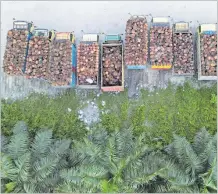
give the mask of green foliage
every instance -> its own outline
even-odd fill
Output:
[[[144,130],[145,132],[145,128],[146,128],[144,124],[145,123],[146,115],[145,117],[145,112],[146,108],[145,105],[141,105],[137,107],[132,111],[131,116],[131,127],[133,128],[134,132],[136,135],[140,135]]]
[[[8,136],[12,134],[11,130],[16,123],[21,120],[26,122],[28,126],[32,136],[34,136],[37,131],[42,128],[48,128],[52,130],[55,137],[62,138],[81,139],[86,133],[86,129],[84,123],[78,119],[77,111],[79,106],[79,100],[76,96],[74,92],[69,93],[71,94],[66,94],[53,98],[47,97],[49,96],[35,94],[30,96],[28,99],[18,100],[10,104],[2,103],[1,117],[1,128],[4,135]],[[68,108],[70,108],[72,112],[68,112]]]
[[[168,181],[170,185],[169,191],[176,192],[197,192],[201,191],[206,192],[212,191],[217,193],[217,178],[215,173],[217,164],[217,140],[216,135],[212,136],[205,130],[207,129],[202,129],[195,137],[194,143],[189,143],[184,137],[174,136],[174,140],[172,144],[170,144],[166,150],[170,160],[174,162],[167,165],[166,171],[163,171],[160,175]]]
[[[63,179],[63,184],[67,183],[75,183],[79,185],[83,185],[83,188],[81,192],[133,192],[137,186],[143,183],[148,182],[154,179],[157,171],[161,170],[161,166],[165,163],[162,159],[153,155],[148,155],[151,151],[145,143],[144,136],[142,135],[135,139],[131,130],[127,129],[126,130],[116,131],[109,135],[103,130],[99,131],[97,130],[92,132],[89,137],[84,139],[84,142],[76,142],[73,150],[72,151],[74,157],[79,156],[80,163],[76,168],[74,167],[69,170],[62,171],[61,175]],[[63,188],[62,184],[58,187]],[[73,186],[72,184],[72,190],[75,191]]]
[[[157,89],[152,92],[145,90],[141,90],[141,94],[139,100],[128,99],[128,93],[119,94],[117,97],[104,94],[99,100],[99,104],[103,99],[106,103],[106,107],[99,106],[103,111],[108,110],[110,114],[102,114],[101,116],[102,124],[101,122],[102,128],[106,129],[110,132],[117,128],[122,129],[132,127],[134,135],[139,135],[145,131],[148,144],[157,148],[160,148],[172,142],[174,133],[178,135],[186,137],[189,141],[193,141],[195,135],[199,128],[206,127],[211,134],[215,134],[217,127],[217,112],[216,103],[217,87],[215,83],[212,87],[202,87],[199,89],[194,88],[187,82],[182,86],[175,86],[171,84],[165,89]]]
[[[164,148],[159,149],[147,147],[147,134],[145,133],[135,136],[133,130],[129,129],[117,129],[110,133],[104,130],[98,128],[89,132],[87,137],[82,140],[75,141],[70,150],[71,141],[67,140],[58,140],[54,139],[51,130],[39,130],[34,137],[30,136],[25,122],[18,122],[12,130],[13,134],[7,141],[1,142],[3,147],[0,160],[1,172],[1,193],[25,193],[48,193],[52,192],[65,193],[70,193],[74,192],[79,193],[94,193],[101,192],[105,193],[130,192],[157,193],[155,192],[174,193],[200,193],[198,192],[208,193],[212,192],[217,193],[217,139],[216,135],[212,135],[204,128],[197,133],[191,142],[184,137],[173,135],[173,142]]]
[[[114,132],[115,130],[120,128],[121,126],[121,121],[119,117],[113,113],[105,113],[107,114],[103,114],[101,117],[101,123],[108,132]]]
[[[117,185],[114,184],[107,181],[108,180],[105,180],[101,181],[101,192],[105,193],[109,193],[118,192],[119,188],[118,189]]]
[[[80,97],[76,95],[74,91],[68,93],[54,98],[50,98],[44,95],[32,95],[28,99],[18,100],[10,104],[3,102],[1,111],[2,119],[1,125],[3,134],[7,136],[12,134],[11,128],[15,125],[17,121],[23,120],[27,123],[33,136],[41,128],[48,128],[52,130],[55,137],[62,138],[70,138],[76,140],[83,138],[87,133],[86,126],[82,121],[78,119],[77,110],[83,106],[81,102],[88,99],[97,102],[98,106],[101,111],[100,116],[101,121],[97,124],[111,133],[119,129],[132,128],[134,135],[138,136],[144,131],[146,135],[147,144],[157,148],[161,148],[166,145],[172,142],[174,133],[185,137],[192,142],[195,134],[199,128],[205,127],[211,134],[215,134],[217,126],[217,111],[216,106],[217,98],[216,83],[211,87],[202,87],[198,89],[193,88],[188,82],[181,86],[175,86],[171,84],[165,89],[157,89],[152,92],[143,89],[138,100],[128,98],[128,91],[117,93],[119,94],[103,93],[98,97],[92,92],[88,93],[84,98],[79,99]],[[102,101],[105,101],[105,106],[102,105]],[[71,108],[71,112],[66,111]]]
[[[33,139],[31,143],[27,128],[23,122],[18,122],[13,130],[13,133],[8,144],[4,145],[6,147],[5,152],[1,153],[1,181],[5,182],[2,192],[40,193],[41,192],[45,193],[49,193],[53,191],[53,189],[60,180],[60,176],[59,173],[60,169],[67,167],[67,157],[69,150],[70,144],[70,140],[56,140],[52,139],[52,131],[48,130],[44,131],[38,131]]]

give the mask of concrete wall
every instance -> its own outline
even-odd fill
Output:
[[[12,24],[13,18],[23,20],[33,21],[36,26],[51,29],[55,29],[58,31],[75,31],[77,42],[81,37],[81,29],[85,32],[89,32],[120,33],[124,33],[126,22],[129,17],[128,13],[135,14],[147,14],[151,13],[154,16],[170,16],[174,18],[174,21],[193,21],[192,25],[195,28],[197,24],[197,20],[203,23],[217,23],[217,1],[133,1],[106,1],[96,2],[92,1],[88,2],[82,1],[81,2],[57,1],[37,2],[39,1],[19,1],[7,2],[5,1],[1,3],[1,58],[3,58],[6,42],[6,35],[8,30],[12,28]],[[15,97],[15,98],[27,95],[31,91],[41,92],[41,91],[53,93],[58,91],[57,89],[53,89],[45,82],[37,80],[27,80],[21,77],[9,77],[1,72],[1,85],[2,97]],[[138,85],[144,85],[144,87],[157,86],[163,86],[169,79],[179,81],[184,78],[177,79],[171,77],[171,72],[161,73],[158,71],[151,71],[147,70],[139,73],[135,72],[130,72],[130,75],[126,74],[126,83],[130,88],[130,95],[134,94]]]

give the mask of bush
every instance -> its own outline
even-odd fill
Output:
[[[170,85],[165,89],[157,89],[151,93],[146,90],[142,90],[139,99],[128,99],[128,92],[126,91],[115,95],[104,93],[97,98],[93,93],[86,97],[82,100],[92,100],[97,99],[97,104],[102,112],[100,115],[101,122],[93,126],[106,129],[110,133],[118,129],[132,128],[134,135],[139,136],[143,131],[147,137],[147,143],[152,146],[159,147],[169,144],[172,141],[174,133],[181,136],[185,136],[191,142],[194,136],[199,128],[206,127],[211,134],[215,134],[217,127],[217,110],[216,106],[217,98],[216,83],[211,87],[203,87],[199,89],[193,88],[188,82],[182,86],[177,87]],[[77,118],[77,110],[83,106],[79,95],[77,96],[73,91],[67,94],[53,98],[42,95],[32,95],[27,99],[19,100],[9,104],[2,102],[2,131],[4,135],[11,135],[11,128],[20,120],[25,121],[28,125],[33,135],[41,128],[49,128],[53,130],[56,137],[61,138],[81,139],[87,133],[85,124]],[[69,107],[72,111],[70,112],[66,111]],[[105,101],[105,105],[102,105],[102,101]]]
[[[116,98],[116,97],[105,98],[106,105],[109,105],[105,108],[110,110],[110,115],[101,115],[102,123],[102,127],[106,129],[110,132],[116,128],[126,128],[131,127],[135,135],[139,135],[143,132],[146,132],[148,144],[160,147],[168,144],[172,141],[174,133],[185,137],[190,141],[192,141],[194,136],[199,128],[206,127],[211,134],[215,134],[217,126],[217,119],[216,98],[217,94],[216,89],[216,83],[211,87],[203,87],[199,89],[193,88],[189,83],[185,83],[184,86],[180,86],[176,87],[170,84],[166,89],[157,89],[153,92],[149,92],[146,90],[142,90],[140,98],[137,100],[132,100],[128,99],[127,92]],[[113,100],[116,102],[114,107]]]
[[[2,118],[1,127],[4,135],[11,135],[11,129],[17,122],[22,120],[26,122],[33,137],[37,131],[41,128],[48,128],[53,130],[55,137],[62,138],[81,139],[86,133],[86,127],[84,123],[78,119],[77,112],[79,105],[79,100],[76,96],[74,92],[71,93],[60,96],[53,98],[49,98],[48,96],[35,94],[36,95],[31,95],[28,99],[18,100],[12,103],[13,104],[8,104],[5,102],[2,103],[2,108],[1,112]],[[70,107],[71,112],[67,111]]]

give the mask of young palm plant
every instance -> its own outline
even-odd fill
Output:
[[[131,130],[122,130],[109,135],[103,130],[95,131],[81,142],[76,142],[71,154],[72,168],[61,171],[62,182],[55,191],[58,192],[135,192],[139,186],[146,183],[150,184],[154,184],[158,173],[163,170],[164,163],[165,163],[162,157],[158,157],[158,154],[154,154],[153,151],[146,146],[143,133],[139,138],[135,139]]]
[[[217,155],[217,140],[216,135],[212,137],[204,127],[195,137],[194,141],[192,144],[187,141],[186,138],[177,136],[175,134],[173,143],[167,147],[166,151],[168,163],[164,171],[162,171],[159,175],[167,181],[168,185],[168,192],[181,192],[185,193],[189,192],[193,193],[194,192],[217,192],[217,179],[216,175]]]
[[[56,140],[52,139],[52,131],[48,130],[41,131],[37,133],[34,139],[30,140],[29,135],[27,131],[27,127],[24,122],[20,122],[15,125],[13,130],[13,134],[9,140],[9,144],[4,144],[4,148],[1,153],[1,180],[4,185],[1,192],[26,193],[48,193],[53,192],[54,187],[57,185],[60,179],[59,171],[63,168],[67,168],[67,163],[66,159],[68,151],[70,144],[70,140]]]

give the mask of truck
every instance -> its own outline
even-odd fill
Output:
[[[197,29],[197,33],[196,37],[197,37],[197,55],[198,73],[198,80],[217,80],[217,28],[216,24],[200,24]]]
[[[192,76],[195,74],[194,59],[194,37],[191,31],[191,29],[189,25],[189,22],[181,21],[179,22],[175,22],[173,25],[173,47],[174,45],[173,54],[173,63],[172,72],[173,76]]]
[[[22,20],[17,20],[13,22],[13,29],[16,30],[26,30],[27,38],[27,45],[25,53],[25,57],[24,62],[22,69],[22,72],[25,73],[27,59],[29,46],[29,42],[31,37],[34,30],[34,26],[33,22],[30,22]]]
[[[18,30],[26,30],[31,33],[33,32],[34,28],[34,26],[32,22],[25,21],[21,20],[17,20],[13,22],[13,29]]]
[[[77,86],[78,88],[91,89],[99,89],[100,75],[100,51],[99,34],[93,33],[85,34],[83,34],[82,39],[80,42],[78,46],[77,55]]]
[[[124,52],[125,54],[124,58],[125,66],[126,66],[128,70],[141,70],[146,69],[146,68],[148,64],[148,24],[147,19],[145,15],[131,15],[130,19],[127,21],[126,26],[125,43]]]
[[[172,34],[172,30],[171,23],[169,17],[153,17],[151,21],[150,33],[150,61],[151,69],[156,70],[168,70],[172,68],[173,55]],[[165,42],[161,42],[164,38],[164,41],[168,42],[169,44],[168,46],[164,46]]]
[[[124,75],[123,54],[123,42],[121,38],[121,35],[105,35],[105,40],[102,44],[101,49],[101,89],[103,92],[118,91],[124,91]]]
[[[76,65],[76,54],[77,56],[76,49],[75,36],[73,32],[56,32],[55,35],[55,39],[49,44],[54,44],[58,42],[64,42],[69,41],[71,44],[71,65],[71,80],[69,84],[67,85],[58,86],[60,85],[51,84],[54,86],[61,87],[67,87],[72,88],[76,87],[77,76]],[[50,50],[50,53],[54,51]],[[50,56],[52,56],[51,53]]]
[[[56,31],[55,30],[51,30],[49,31],[48,29],[44,28],[35,28],[33,31],[33,36],[39,36],[48,37],[49,41],[52,42],[50,41],[54,40]]]

